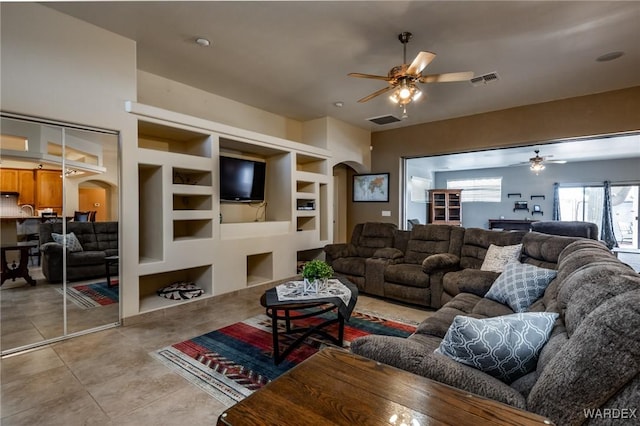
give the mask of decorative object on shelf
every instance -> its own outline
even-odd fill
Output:
[[[522,198],[522,197],[521,193],[509,193],[507,194],[508,198],[509,198],[513,196],[517,196],[518,198]]]
[[[353,175],[353,202],[389,202],[389,173],[379,173],[377,174],[369,174]]]
[[[516,201],[514,205],[514,207],[513,211],[520,210],[529,210],[528,207],[528,203],[525,201]]]
[[[535,198],[542,198],[544,200],[546,199],[545,195],[531,195],[530,198],[532,201]]]
[[[533,205],[532,214],[538,214],[542,215],[544,214],[541,209],[541,206],[536,204],[537,205]]]
[[[170,285],[166,287],[157,290],[157,295],[163,297],[174,300],[181,300],[190,299],[201,296],[204,292],[201,288],[197,287],[194,283],[190,282],[175,282]]]
[[[316,259],[308,262],[303,266],[302,274],[304,281],[304,292],[317,293],[323,290],[327,285],[328,279],[333,276],[334,272],[331,266],[324,261]]]

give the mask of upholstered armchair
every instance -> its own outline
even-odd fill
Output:
[[[393,247],[394,233],[397,229],[397,225],[390,223],[368,222],[355,225],[350,243],[330,244],[324,247],[327,262],[331,265],[336,274],[343,275],[357,286],[359,290],[365,291],[366,259],[372,257],[377,250],[386,247]]]

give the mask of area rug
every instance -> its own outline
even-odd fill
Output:
[[[320,337],[311,336],[278,365],[274,365],[272,357],[271,319],[262,314],[188,340],[151,352],[152,356],[174,371],[205,391],[228,407],[243,399],[326,346],[334,346]],[[344,348],[349,348],[349,342],[357,337],[372,334],[376,334],[406,337],[415,331],[416,325],[382,318],[371,313],[354,311],[349,321],[345,323],[344,334]],[[296,321],[295,326],[303,326],[322,321],[322,318],[315,317]],[[333,336],[337,335],[337,324],[327,329]],[[288,344],[288,337],[282,334],[281,344]],[[281,331],[284,333],[284,323]]]
[[[68,298],[76,305],[83,309],[89,309],[97,307],[109,305],[114,303],[118,303],[119,299],[119,287],[116,280],[112,280],[112,286],[108,286],[106,281],[104,282],[71,286],[68,285],[66,293]],[[63,293],[62,288],[55,288],[61,294]]]

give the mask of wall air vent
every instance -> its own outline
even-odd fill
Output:
[[[499,76],[498,76],[497,72],[492,72],[490,73],[489,73],[471,78],[470,81],[473,86],[479,86],[483,85],[499,80]]]
[[[367,120],[374,123],[379,125],[383,125],[401,121],[401,119],[391,115],[384,115],[386,116],[382,116],[369,118]]]

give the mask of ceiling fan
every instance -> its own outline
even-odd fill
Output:
[[[403,32],[397,36],[403,46],[403,64],[394,67],[389,71],[387,76],[383,76],[359,73],[350,73],[349,76],[353,77],[383,80],[387,82],[388,86],[373,93],[357,101],[360,103],[366,102],[378,96],[388,92],[393,92],[390,97],[392,101],[404,107],[412,101],[416,100],[422,95],[421,90],[417,87],[417,83],[429,83],[454,82],[470,80],[474,74],[473,72],[461,72],[438,74],[422,75],[423,69],[436,57],[435,53],[420,51],[411,64],[407,64],[406,55],[406,46],[413,35],[409,32]]]
[[[537,174],[541,171],[545,169],[545,164],[564,164],[568,161],[564,160],[549,160],[554,155],[550,155],[546,157],[541,157],[539,154],[540,150],[534,150],[535,156],[530,158],[529,161],[525,162],[518,163],[517,165],[521,165],[528,164],[531,170]]]

